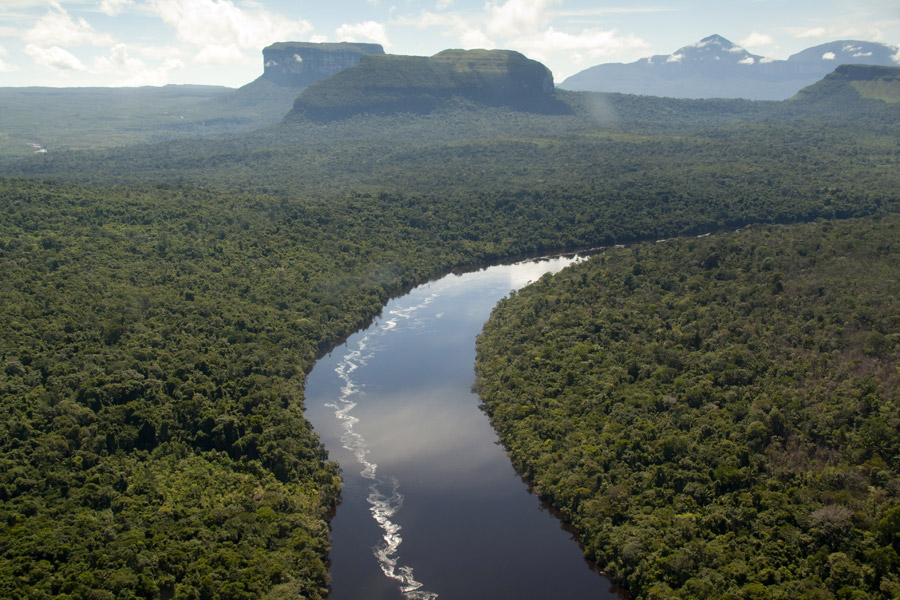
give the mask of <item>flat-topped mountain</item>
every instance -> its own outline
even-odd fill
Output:
[[[297,42],[281,42],[263,48],[264,72],[261,77],[278,85],[293,87],[305,87],[317,81],[331,76],[344,69],[358,65],[363,56],[374,54],[384,54],[383,48],[380,44],[358,43],[319,43]]]
[[[801,90],[792,100],[807,103],[825,102],[836,103],[843,107],[849,107],[854,101],[865,100],[879,101],[889,104],[900,104],[900,67],[888,67],[865,65],[842,65],[818,82]]]
[[[630,63],[610,63],[594,66],[567,78],[559,87],[570,90],[613,92],[682,98],[742,98],[758,100],[783,100],[791,97],[804,87],[817,81],[842,64],[870,64],[882,66],[897,66],[900,62],[900,48],[879,43],[845,40],[819,45],[793,55],[786,60],[776,60],[753,54],[719,35],[712,35],[696,43],[684,47],[669,55],[656,55]]]
[[[215,102],[215,111],[254,119],[255,123],[264,124],[276,122],[289,112],[297,95],[312,83],[330,77],[343,70],[358,65],[362,57],[373,54],[385,54],[380,44],[349,43],[278,42],[263,49],[263,74],[256,79]]]
[[[332,120],[359,114],[429,113],[438,108],[461,103],[472,103],[490,106],[504,106],[531,112],[556,112],[567,109],[564,104],[556,100],[552,74],[544,65],[517,52],[502,50],[446,50],[430,57],[387,55],[368,55],[363,57],[358,66],[344,70],[332,77],[312,85],[298,97],[289,118],[307,118],[315,120]]]

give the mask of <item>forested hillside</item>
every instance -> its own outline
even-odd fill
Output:
[[[740,232],[612,249],[554,276],[547,276],[504,301],[495,310],[478,342],[477,389],[517,468],[578,530],[588,554],[638,598],[886,599],[900,596],[900,287],[900,217],[749,228]]]

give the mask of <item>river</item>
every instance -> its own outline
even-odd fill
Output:
[[[505,295],[548,272],[556,272],[577,258],[563,257],[494,267],[429,282],[388,303],[380,317],[316,364],[306,383],[306,413],[331,456],[342,465],[343,497],[332,521],[331,600],[414,600],[418,599],[615,600],[620,597],[605,578],[583,559],[580,547],[518,477],[471,388],[474,380],[475,339],[495,304]]]

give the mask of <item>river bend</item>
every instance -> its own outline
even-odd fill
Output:
[[[316,364],[306,383],[307,415],[329,452],[342,465],[343,498],[332,521],[331,600],[430,600],[434,599],[611,600],[619,598],[606,579],[584,561],[579,546],[517,476],[471,389],[474,379],[475,339],[496,302],[547,272],[555,272],[577,259],[559,258],[496,266],[462,275],[450,275],[421,286],[387,304],[380,317]]]

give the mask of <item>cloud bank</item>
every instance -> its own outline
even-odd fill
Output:
[[[229,0],[149,0],[149,6],[164,23],[173,29],[178,40],[197,49],[196,60],[202,64],[227,64],[231,61],[243,60],[242,49],[258,51],[272,43],[301,37],[313,30],[312,24],[304,20],[292,20],[267,11],[257,5],[250,9],[240,8]]]
[[[388,39],[384,25],[373,21],[367,21],[362,23],[352,24],[342,24],[336,31],[337,41],[358,42],[372,42],[380,44],[387,50],[391,47],[392,43]]]

